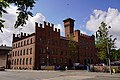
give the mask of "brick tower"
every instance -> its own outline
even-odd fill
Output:
[[[74,21],[76,21],[70,18],[63,20],[64,24],[65,32],[65,37],[69,37],[72,33],[74,36]]]

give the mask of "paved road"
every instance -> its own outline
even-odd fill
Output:
[[[68,71],[70,70],[66,71],[37,71],[33,70],[35,71],[31,70],[8,70],[6,71],[1,71],[0,74],[0,80],[120,80],[120,72],[119,74],[115,74],[111,75],[108,73],[103,73],[89,72],[82,70],[78,71],[80,70],[76,71]]]

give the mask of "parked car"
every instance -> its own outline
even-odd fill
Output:
[[[106,64],[104,63],[100,63],[96,64],[96,66],[106,66]]]
[[[120,66],[120,62],[111,62],[111,66]]]
[[[73,65],[73,69],[78,70],[83,70],[85,66],[82,64],[78,63],[74,63]]]
[[[65,68],[61,66],[56,66],[56,70],[65,70]]]
[[[0,67],[0,71],[5,71],[5,67],[1,66]]]

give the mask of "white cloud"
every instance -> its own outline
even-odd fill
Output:
[[[106,24],[107,22],[107,25],[112,27],[110,30],[110,34],[111,34],[115,37],[117,38],[116,44],[119,49],[120,47],[119,43],[120,45],[120,35],[119,37],[120,33],[120,12],[116,9],[112,8],[108,8],[108,11],[97,10],[97,9],[93,11],[93,13],[94,14],[90,15],[90,19],[91,20],[87,21],[86,26],[86,28],[94,33],[95,33],[95,32],[98,28],[99,27],[101,22],[104,21]]]
[[[40,23],[44,23],[42,22],[46,20],[44,15],[40,14],[42,13],[37,13],[35,16],[31,17],[29,15],[29,20],[28,20],[26,25],[24,27],[20,27],[23,29],[20,31],[24,32],[29,33],[29,34],[34,32],[34,27],[35,29],[34,25],[35,27],[35,22]]]
[[[13,6],[9,6],[11,7],[6,9],[6,12],[7,10],[8,14],[3,14],[3,15],[2,19],[6,21],[4,24],[6,27],[7,28],[3,28],[3,33],[0,32],[0,44],[5,44],[3,45],[7,44],[5,45],[10,46],[12,45],[12,37],[13,33],[16,33],[14,34],[19,33],[19,28],[20,30],[21,31],[27,33],[33,33],[34,31],[34,26],[35,22],[41,23],[41,22],[45,21],[45,17],[40,13],[37,13],[34,17],[30,17],[29,15],[29,20],[28,20],[26,25],[24,26],[26,27],[20,27],[16,29],[13,27],[17,18],[17,13],[16,15],[17,7]],[[23,29],[20,29],[21,28]]]
[[[60,33],[63,37],[64,35],[64,28],[61,24],[57,24],[56,26],[55,24],[55,28],[60,29]]]
[[[41,13],[37,13],[35,16],[31,17],[29,15],[29,21],[28,19],[27,24],[22,27],[20,27],[16,29],[13,27],[17,18],[17,13],[16,15],[17,7],[13,6],[9,6],[11,7],[6,9],[6,12],[7,10],[8,14],[3,14],[2,20],[3,18],[6,22],[3,24],[7,27],[2,29],[3,31],[3,33],[0,32],[0,46],[2,44],[6,45],[5,44],[8,46],[12,46],[12,36],[14,32],[15,34],[19,33],[19,28],[20,30],[21,31],[24,33],[29,33],[30,34],[34,32],[34,26],[35,22],[42,23],[44,22],[42,21],[46,21],[46,20],[45,16]],[[61,24],[56,24],[58,25],[54,26],[60,29],[62,29],[62,28]],[[23,29],[20,29],[21,28]]]

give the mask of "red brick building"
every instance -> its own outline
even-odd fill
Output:
[[[69,43],[69,40],[66,38],[71,35],[71,34],[75,36],[74,39],[79,45],[78,52],[79,50],[79,56],[78,54],[79,59],[79,63],[84,64],[90,63],[93,64],[97,62],[97,58],[95,45],[94,36],[90,36],[80,33],[80,30],[75,30],[74,32],[74,20],[70,18],[69,18],[65,20],[64,21],[65,33],[65,37],[61,36],[60,35],[60,29],[55,28],[55,31],[54,29],[54,25],[49,23],[44,22],[44,27],[42,24],[38,25],[38,23],[35,23],[35,33],[29,34],[31,35],[26,35],[26,33],[21,33],[20,37],[18,34],[17,37],[14,33],[13,35],[13,40],[12,61],[12,68],[15,69],[36,69],[40,67],[41,65],[45,65],[58,66],[56,65],[63,66],[69,66],[71,61],[69,60],[71,60],[69,56],[70,51],[68,43]]]

